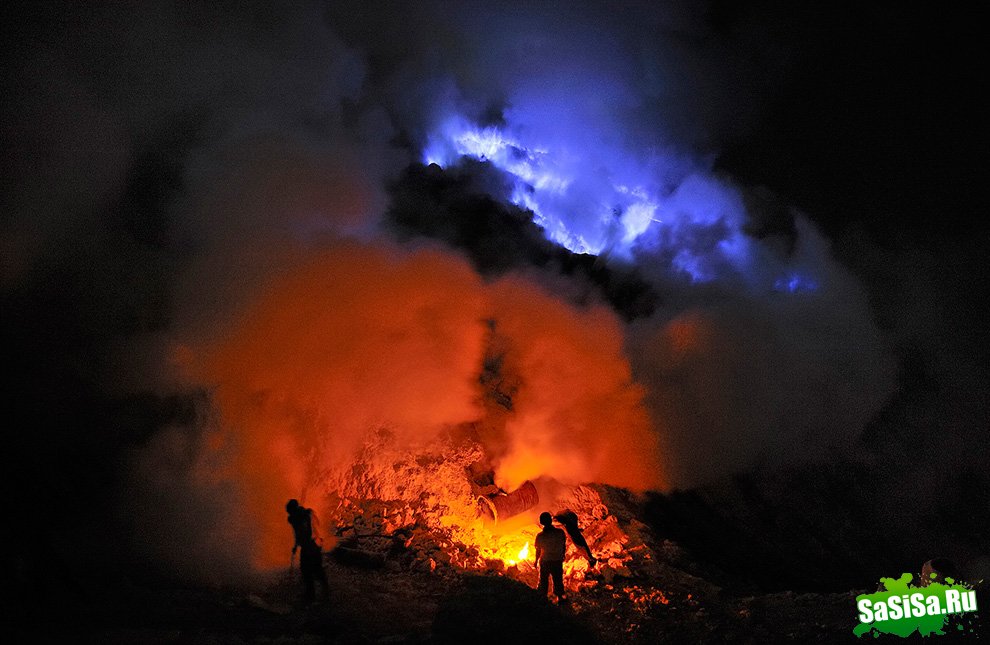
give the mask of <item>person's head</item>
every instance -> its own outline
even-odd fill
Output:
[[[292,513],[298,510],[300,506],[299,502],[295,499],[290,499],[287,503],[285,508],[288,513]]]
[[[542,512],[539,518],[539,521],[543,526],[548,527],[552,526],[553,520],[552,515],[548,512]]]
[[[577,518],[576,514],[569,509],[566,509],[553,516],[556,521],[566,525],[569,524],[576,524]]]

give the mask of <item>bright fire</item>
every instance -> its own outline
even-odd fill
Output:
[[[527,541],[514,557],[506,558],[501,558],[507,565],[512,566],[524,562],[528,559],[529,551],[529,544]]]
[[[529,544],[525,543],[520,551],[518,555],[518,560],[523,560],[527,559],[529,552]]]

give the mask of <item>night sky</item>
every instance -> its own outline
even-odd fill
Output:
[[[689,489],[743,473],[861,462],[877,482],[869,500],[897,527],[918,527],[941,504],[987,513],[988,422],[987,250],[984,34],[971,4],[735,1],[488,5],[484,3],[7,3],[2,11],[0,317],[5,374],[6,499],[7,572],[47,571],[49,549],[72,561],[73,579],[151,559],[185,575],[207,561],[220,572],[245,563],[216,557],[208,537],[247,481],[236,474],[220,487],[201,486],[203,469],[246,468],[234,449],[207,440],[233,414],[217,383],[264,383],[271,389],[324,379],[370,386],[394,377],[395,396],[445,394],[430,418],[401,403],[383,405],[396,424],[432,426],[468,421],[472,412],[451,379],[476,377],[479,336],[445,328],[491,317],[520,352],[539,345],[539,329],[573,343],[544,389],[583,393],[582,373],[605,385],[588,393],[626,426],[661,438],[638,488]],[[438,169],[423,154],[453,119],[516,137],[517,149],[574,178],[567,195],[542,203],[570,234],[580,230],[592,250],[553,244],[518,197],[518,177],[483,159],[449,155]],[[626,226],[638,198],[657,206],[652,225],[636,237],[602,223],[589,203],[605,195],[628,200],[613,213]],[[986,538],[953,545],[951,519],[905,536],[913,545],[943,545],[973,560],[986,555]],[[283,319],[269,311],[292,309],[269,294],[281,284],[321,311]],[[421,284],[436,318],[402,317],[409,283]],[[611,420],[590,409],[572,434],[577,447],[599,439],[588,427]],[[628,485],[606,466],[566,474]],[[531,397],[532,413],[572,414],[553,400]],[[519,360],[520,382],[539,384],[545,378]],[[353,345],[319,341],[321,328],[356,340]],[[300,366],[275,382],[282,356]],[[383,352],[396,369],[369,372]],[[356,413],[339,423],[361,429],[368,419]],[[331,438],[330,448],[343,452],[351,440]],[[508,465],[514,455],[509,444],[496,448]],[[306,358],[324,351],[329,369]],[[279,337],[268,357],[264,333]],[[644,198],[621,182],[642,182]],[[420,381],[394,374],[423,369]],[[422,331],[436,321],[440,341]]]

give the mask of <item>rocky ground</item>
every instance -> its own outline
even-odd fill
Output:
[[[851,639],[853,594],[798,594],[787,592],[757,596],[736,596],[698,580],[696,587],[679,574],[650,581],[626,579],[584,590],[560,604],[540,599],[532,588],[519,580],[497,575],[371,569],[328,561],[331,598],[305,607],[297,602],[298,583],[287,571],[252,588],[207,589],[162,585],[129,587],[123,593],[57,608],[58,620],[38,620],[15,629],[16,642],[173,643],[231,644],[250,643],[561,643],[798,642],[844,642]]]
[[[694,533],[684,532],[687,547],[639,520],[651,514],[644,509],[658,500],[637,500],[621,490],[597,486],[588,498],[609,511],[586,527],[586,535],[603,561],[590,570],[572,549],[568,600],[557,603],[537,596],[535,570],[531,563],[466,570],[447,554],[453,547],[426,527],[407,527],[390,537],[360,532],[381,531],[381,527],[355,523],[326,559],[331,596],[308,606],[299,603],[299,571],[283,570],[223,588],[177,584],[159,577],[124,575],[98,585],[76,579],[39,603],[27,598],[6,623],[7,642],[248,644],[253,643],[447,643],[456,644],[517,643],[619,644],[636,643],[851,643],[856,622],[855,596],[876,590],[876,582],[863,575],[864,588],[841,589],[784,583],[769,587],[745,572],[761,568],[762,550],[742,544],[732,556],[737,559],[752,551],[754,560],[729,572],[724,565],[732,559],[714,553],[718,542],[700,540],[702,523],[679,508],[681,528],[690,524]],[[978,642],[986,631],[977,615],[973,631],[936,637],[938,642]],[[767,530],[763,552],[776,548],[782,565],[795,561]],[[732,537],[739,524],[723,516],[717,532]],[[666,507],[666,521],[674,527],[673,508]]]

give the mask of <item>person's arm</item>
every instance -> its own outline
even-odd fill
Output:
[[[317,516],[314,511],[310,510],[311,532],[311,537],[315,543],[322,546],[323,542],[320,523]]]
[[[294,538],[294,543],[292,549],[292,555],[295,555],[299,546],[298,535],[298,531],[291,515],[288,519],[289,524],[292,529]]]

